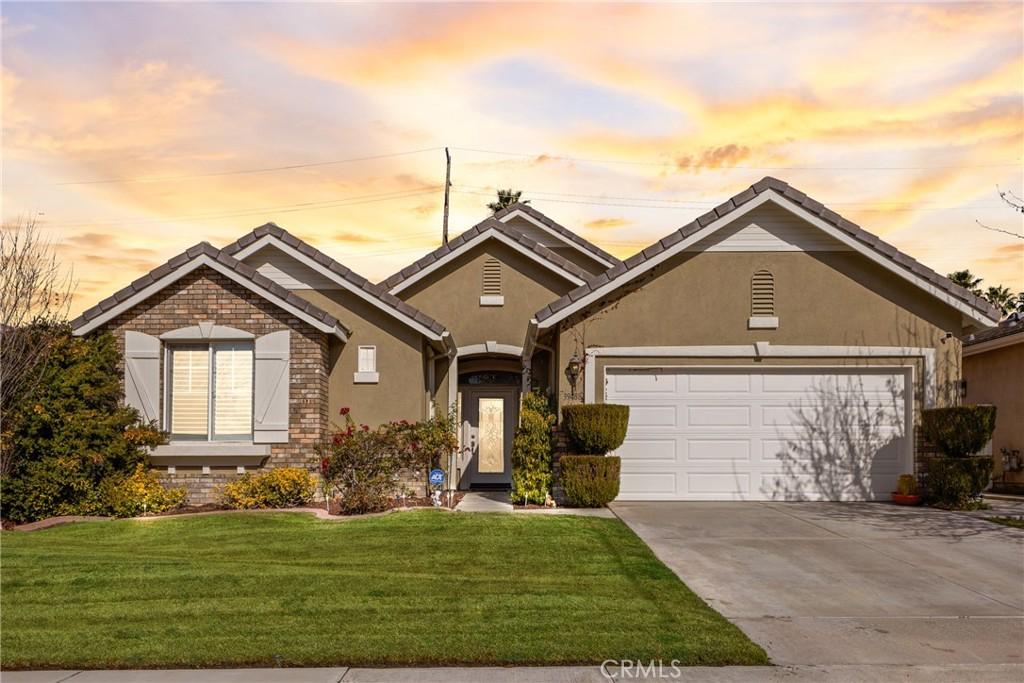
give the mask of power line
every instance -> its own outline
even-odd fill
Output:
[[[255,174],[358,162],[412,155],[439,150],[440,146],[407,151],[317,162],[303,163],[272,167],[255,168],[165,177],[127,177],[61,182],[52,184],[56,186],[91,185],[97,184],[174,182],[183,180],[238,175]]]
[[[635,208],[680,210],[684,209],[704,210],[709,207],[705,205],[692,207],[680,206],[670,206],[655,204],[643,204],[612,202],[590,201],[550,198],[541,196],[535,198],[539,201],[568,204],[600,206]],[[985,208],[993,207],[960,206],[958,207],[909,207],[897,208],[893,207],[881,208],[857,208],[856,211],[886,212],[899,211],[924,211],[965,210],[976,211]],[[493,193],[459,189],[459,187],[453,187],[454,191],[464,194],[469,194],[485,196],[493,196]]]
[[[757,166],[738,164],[719,164],[713,167],[703,167],[703,170],[738,169],[770,171],[787,170],[830,170],[843,171],[866,170],[907,170],[940,169],[1022,167],[1022,162],[968,165],[957,164],[953,165],[917,165],[895,166]],[[452,149],[466,152],[537,159],[541,158],[545,159],[600,164],[612,164],[661,167],[668,166],[680,166],[677,162],[670,160],[659,161],[586,158],[542,153],[528,153],[461,147],[450,147]]]
[[[419,196],[436,192],[441,186],[426,186],[414,189],[352,196],[352,197],[284,205],[238,209],[222,212],[194,214],[174,217],[145,219],[118,219],[63,221],[52,224],[60,227],[155,224],[171,222],[185,222],[257,215],[272,213],[289,213],[347,206]]]

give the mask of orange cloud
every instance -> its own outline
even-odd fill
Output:
[[[614,218],[601,218],[590,220],[583,224],[585,228],[597,230],[603,230],[623,227],[632,223],[632,221],[622,217],[616,217]]]

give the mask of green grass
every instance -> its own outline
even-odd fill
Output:
[[[985,520],[995,523],[1010,527],[1024,529],[1024,520],[1018,518],[1006,517],[989,517]]]
[[[293,665],[588,664],[608,659],[676,659],[691,665],[766,664],[766,653],[696,596],[620,521],[587,517],[460,514],[425,511],[338,523],[293,513],[208,516],[149,522],[126,521],[76,524],[32,533],[3,532],[0,608],[0,664],[4,668],[110,668]]]

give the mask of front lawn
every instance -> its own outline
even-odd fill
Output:
[[[995,523],[1010,527],[1024,529],[1024,520],[1018,518],[1008,517],[987,517],[986,520]]]
[[[621,521],[586,517],[461,514],[426,511],[338,523],[293,513],[209,516],[145,522],[127,521],[76,524],[38,532],[2,534],[2,611],[0,615],[0,664],[4,668],[73,668],[278,665],[543,664],[598,663],[606,659],[676,659],[691,665],[766,664],[766,655],[739,630],[697,598]]]

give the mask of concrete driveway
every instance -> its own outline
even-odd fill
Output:
[[[625,502],[612,504],[613,509],[687,585],[764,647],[776,664],[955,664],[1024,662],[1024,532],[967,516],[930,509],[904,508],[879,503],[717,503]]]

